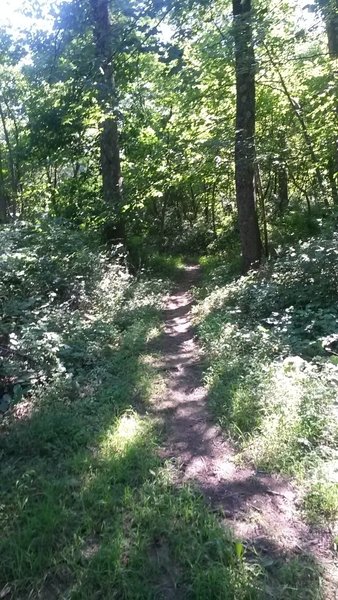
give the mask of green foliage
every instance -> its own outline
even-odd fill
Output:
[[[182,269],[184,265],[182,257],[178,256],[162,255],[158,254],[154,254],[147,260],[147,266],[151,273],[152,273],[173,279],[176,277],[180,269]]]
[[[11,378],[25,375],[29,368],[39,382],[26,382],[22,397],[15,402],[0,424],[1,490],[1,547],[0,590],[9,589],[12,597],[49,596],[76,598],[104,597],[155,598],[170,589],[174,594],[179,590],[186,598],[223,597],[224,593],[241,598],[259,598],[262,584],[258,567],[239,558],[229,532],[219,525],[198,494],[187,486],[176,488],[172,463],[160,461],[156,451],[159,440],[159,424],[147,414],[151,397],[161,384],[148,344],[159,335],[159,316],[167,284],[163,278],[131,278],[119,258],[95,250],[96,242],[62,224],[48,221],[38,226],[5,227],[2,232],[5,249],[1,274],[3,301],[1,310],[5,311],[12,335],[9,343],[11,361],[2,365],[6,375],[12,366]],[[8,308],[16,296],[17,302],[11,315]],[[167,264],[161,259],[160,270]],[[174,260],[166,262],[172,269]]]
[[[196,313],[199,331],[208,360],[206,380],[210,393],[210,401],[221,423],[238,440],[244,457],[265,468],[276,469],[315,481],[326,464],[326,473],[335,467],[338,427],[334,406],[338,374],[336,366],[325,349],[327,337],[337,332],[338,316],[336,300],[338,291],[338,265],[337,234],[326,238],[311,239],[295,245],[273,263],[269,263],[258,271],[229,282],[229,267],[219,265],[205,271],[205,281],[198,293],[200,300]]]
[[[337,520],[338,514],[338,483],[329,483],[326,481],[322,482],[315,482],[305,496],[304,501],[304,508],[309,518],[316,523],[322,524],[328,522],[333,523]]]
[[[169,464],[162,465],[155,453],[159,432],[147,413],[151,390],[159,384],[147,345],[159,335],[163,294],[182,265],[181,256],[200,255],[205,276],[196,317],[208,361],[206,379],[215,413],[239,444],[244,457],[264,467],[292,473],[305,482],[304,507],[312,520],[333,520],[337,512],[336,483],[332,479],[338,436],[333,404],[338,377],[336,357],[325,350],[328,338],[337,332],[338,237],[330,234],[338,197],[336,141],[338,92],[323,24],[300,24],[298,3],[287,1],[268,10],[266,4],[257,0],[253,17],[256,81],[256,187],[259,222],[277,259],[241,278],[234,170],[235,106],[231,3],[222,0],[187,2],[114,2],[110,5],[114,33],[111,65],[117,90],[104,105],[98,105],[104,79],[98,67],[89,1],[59,1],[51,8],[29,2],[24,10],[33,27],[20,32],[0,30],[0,223],[1,253],[0,264],[0,393],[10,395],[11,409],[2,422],[0,453],[4,494],[0,507],[3,533],[0,596],[8,583],[12,597],[147,598],[181,595],[186,598],[263,598],[263,573],[246,556],[245,544],[232,542],[192,489],[175,487]],[[103,205],[100,162],[100,135],[104,116],[115,105],[122,165],[126,260],[120,248],[104,249],[99,233],[112,219],[113,207]],[[278,573],[271,595],[282,598],[319,597],[318,573],[312,565],[290,560]],[[50,19],[51,27],[38,32],[34,17]]]
[[[292,244],[300,240],[304,241],[320,233],[322,223],[320,210],[317,215],[305,213],[298,208],[294,210],[290,210],[281,217],[275,220],[273,225],[271,237],[273,243],[279,246],[284,247],[287,243]]]
[[[145,246],[172,253],[218,252],[231,248],[238,254],[238,236],[231,222],[236,220],[233,153],[235,104],[232,35],[229,3],[219,0],[211,5],[206,2],[172,4],[161,2],[146,7],[127,1],[111,6],[114,25],[113,64],[117,90],[122,168],[124,183],[124,212],[127,234],[136,256],[132,262],[143,263]],[[26,218],[38,218],[43,214],[65,217],[78,225],[96,229],[109,215],[104,214],[100,178],[100,124],[103,114],[98,105],[98,93],[102,84],[100,72],[97,68],[89,2],[60,1],[54,11],[42,10],[55,26],[49,31],[36,31],[34,19],[42,9],[31,6],[32,33],[26,30],[19,38],[15,32],[0,30],[0,43],[3,66],[0,73],[0,103],[4,116],[0,146],[0,197],[5,205],[6,219],[15,208]],[[314,35],[310,24],[299,31],[298,9],[292,1],[268,11],[258,3],[255,9],[253,26],[256,38],[257,94],[257,162],[260,172],[257,206],[261,225],[266,217],[272,245],[313,235],[318,226],[317,213],[324,208],[328,213],[337,199],[337,180],[335,160],[336,101],[337,89],[333,82],[334,65],[327,55],[325,33],[320,26]],[[283,204],[279,179],[281,169],[286,174],[288,200]],[[20,61],[28,52],[30,61]],[[168,40],[165,31],[168,26],[171,33]],[[262,193],[266,201],[263,212]]]

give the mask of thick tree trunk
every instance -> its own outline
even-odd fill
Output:
[[[99,80],[98,97],[103,117],[100,126],[101,131],[100,136],[101,169],[102,175],[103,198],[111,216],[107,232],[108,237],[115,239],[125,237],[121,212],[122,198],[122,184],[117,116],[117,96],[114,75],[112,41],[112,29],[110,20],[108,0],[90,0],[91,4],[93,20],[93,27],[97,60],[97,73]]]
[[[236,195],[241,246],[244,270],[248,270],[253,265],[260,263],[262,254],[262,246],[255,203],[255,188],[254,184],[255,166],[255,61],[252,36],[252,28],[251,17],[252,13],[251,0],[233,0],[233,8],[235,52],[236,86],[237,97],[236,106],[235,170],[236,188]]]

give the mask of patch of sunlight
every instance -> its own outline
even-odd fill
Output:
[[[171,459],[166,461],[163,466],[159,469],[157,475],[158,479],[162,484],[167,485],[172,485],[176,484],[179,479],[180,474],[180,470],[179,465],[175,460]]]
[[[142,354],[139,358],[139,363],[144,366],[151,367],[155,369],[160,369],[164,365],[163,361],[163,357],[161,355],[151,354]]]
[[[146,341],[148,342],[152,341],[158,337],[160,336],[161,331],[159,327],[157,326],[155,326],[151,328],[147,334]]]
[[[247,449],[244,454],[251,453],[254,462],[271,461],[272,457],[276,457],[280,455],[290,443],[290,441],[295,435],[300,416],[300,407],[304,394],[303,380],[304,376],[303,373],[296,371],[290,371],[288,367],[277,364],[271,371],[270,375],[264,387],[261,388],[261,404],[263,412],[260,428],[261,434],[252,436]]]
[[[329,460],[321,466],[320,475],[323,479],[331,483],[336,484],[338,485],[338,458],[334,458],[330,460]]]
[[[193,314],[197,323],[201,322],[201,321],[215,310],[221,309],[231,297],[232,292],[235,291],[235,284],[227,285],[221,286],[216,285],[212,292],[208,294],[208,296],[197,305],[198,306],[193,307]],[[236,312],[240,313],[242,311],[238,307]],[[239,280],[241,282],[244,278],[244,277]]]
[[[107,431],[105,436],[101,444],[101,456],[108,458],[112,455],[124,453],[138,441],[144,437],[149,428],[149,424],[137,414],[130,410],[128,410],[116,421],[111,429]]]

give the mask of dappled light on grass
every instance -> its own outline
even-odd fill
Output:
[[[198,360],[190,322],[191,300],[178,292],[172,295],[166,327],[162,328],[160,318],[167,286],[163,278],[148,279],[126,276],[120,264],[113,268],[102,259],[102,272],[83,271],[83,282],[67,301],[68,280],[81,265],[60,272],[62,296],[39,307],[47,336],[37,335],[33,327],[35,309],[26,311],[24,324],[19,314],[13,314],[10,322],[21,345],[24,332],[29,331],[33,352],[38,356],[49,353],[47,361],[40,364],[46,378],[23,390],[23,398],[12,406],[1,422],[1,469],[2,493],[0,518],[3,534],[0,544],[3,560],[0,567],[0,591],[7,586],[13,598],[66,598],[82,600],[89,598],[136,598],[183,597],[189,600],[226,597],[247,600],[261,600],[269,573],[252,551],[253,541],[243,536],[235,542],[220,511],[210,509],[192,480],[180,481],[181,464],[163,451],[164,420],[170,408],[165,402],[164,381],[171,377],[171,390],[182,402],[173,412],[181,428],[182,460],[187,455],[192,438],[200,456],[189,455],[189,468],[196,473],[205,453],[220,456],[213,446],[215,429],[205,419],[189,428],[193,401],[205,402],[206,390],[201,387],[196,391],[195,371]],[[212,477],[226,477],[230,499],[237,495],[233,480],[236,464],[224,465],[220,460]],[[46,285],[39,268],[30,273],[37,290]],[[170,342],[164,357],[160,350],[161,332]],[[27,366],[13,355],[10,363],[23,371]],[[28,401],[32,409],[23,419],[18,417]],[[299,587],[299,578],[289,573],[291,584]],[[319,589],[315,570],[311,582],[315,591]],[[49,233],[53,241],[58,247],[58,233]],[[245,497],[239,496],[238,509],[243,509]],[[281,575],[280,590],[286,581],[285,575]],[[17,282],[19,294],[24,295],[21,283]],[[224,494],[214,485],[212,493]],[[276,556],[280,549],[278,539],[275,545]],[[54,368],[62,364],[62,373]],[[252,498],[260,498],[257,489]],[[163,401],[159,411],[159,396]],[[237,412],[242,407],[238,399]]]
[[[150,329],[147,335],[146,341],[149,342],[150,342],[157,339],[161,333],[159,327],[152,327],[154,328]]]
[[[33,227],[14,230],[11,236],[8,263],[2,270],[2,310],[6,315],[5,324],[9,332],[15,332],[16,347],[7,352],[4,367],[9,376],[23,379],[22,398],[10,407],[1,422],[1,544],[0,592],[8,585],[12,597],[60,597],[64,594],[73,594],[86,573],[87,561],[95,561],[105,546],[101,538],[113,536],[118,546],[123,537],[119,532],[122,496],[148,476],[152,464],[152,434],[146,423],[129,409],[135,403],[141,405],[150,395],[155,372],[140,359],[149,338],[154,338],[166,282],[134,280],[118,262],[87,245],[87,239],[76,232],[47,224],[44,236]],[[27,290],[35,297],[27,304]],[[17,249],[27,246],[30,251],[17,253]],[[29,259],[30,253],[37,258],[33,261]],[[82,598],[89,597],[84,589]],[[13,293],[17,304],[12,304]]]
[[[324,480],[331,481],[333,466],[337,458],[338,423],[336,405],[338,373],[334,358],[324,348],[326,339],[337,327],[338,260],[337,234],[330,237],[300,243],[275,262],[234,281],[229,280],[227,267],[217,266],[206,274],[205,284],[198,293],[200,301],[195,310],[195,318],[204,347],[208,363],[205,378],[210,394],[210,402],[221,424],[237,442],[244,458],[261,468],[274,469],[297,476],[311,498],[311,488]],[[316,510],[320,519],[320,502],[314,502],[308,516],[314,519]],[[338,511],[330,510],[330,522],[338,517]],[[329,490],[338,497],[338,487]],[[331,498],[330,507],[338,506]],[[305,510],[311,505],[306,500]],[[322,494],[323,510],[326,505]]]
[[[100,445],[100,454],[107,459],[115,454],[122,454],[129,450],[128,448],[142,439],[144,439],[147,435],[150,424],[141,419],[137,414],[129,410],[117,419],[112,428],[106,432],[103,440]]]
[[[231,539],[208,510],[197,492],[189,488],[176,488],[176,471],[171,462],[164,464],[155,453],[162,424],[145,413],[153,407],[153,394],[163,389],[163,372],[156,370],[160,356],[150,353],[160,337],[159,314],[167,285],[162,277],[146,280],[127,277],[121,266],[111,265],[93,251],[92,262],[94,272],[89,268],[84,245],[80,245],[80,257],[74,249],[70,233],[47,229],[46,245],[55,245],[58,256],[65,252],[69,270],[63,267],[55,274],[48,249],[42,247],[35,268],[27,273],[25,284],[33,285],[35,295],[44,290],[40,303],[25,312],[25,320],[21,320],[22,307],[11,315],[10,327],[15,330],[21,351],[28,331],[33,356],[41,357],[40,368],[46,378],[23,390],[23,399],[8,411],[1,424],[1,479],[2,483],[0,592],[5,589],[12,598],[67,598],[83,600],[90,598],[155,598],[180,592],[186,598],[202,598],[209,587],[214,598],[224,592],[241,597],[254,597],[255,568],[238,559]],[[44,300],[55,285],[55,276],[62,292],[50,303]],[[17,418],[26,401],[32,404],[32,410],[22,419]],[[14,289],[23,303],[26,292],[18,279]],[[44,335],[35,329],[36,310],[40,311]],[[11,355],[12,364],[19,370],[25,371],[26,363]],[[82,276],[78,287],[72,287],[74,272]],[[44,277],[43,263],[47,260],[51,273]],[[29,243],[35,248],[36,240],[34,230]],[[16,233],[15,244],[26,244]],[[60,364],[63,370],[61,375],[54,368]],[[4,302],[11,303],[9,289]],[[26,271],[28,267],[24,258],[21,267]],[[96,269],[95,256],[103,270]],[[3,277],[10,277],[9,271],[4,270]],[[70,245],[73,253],[66,256]]]

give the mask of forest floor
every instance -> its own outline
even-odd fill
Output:
[[[238,311],[236,295],[227,300],[217,278],[209,283],[213,296],[203,299],[207,270],[204,264],[202,278],[198,268],[171,257],[156,257],[150,269],[133,278],[119,260],[98,251],[96,243],[88,246],[87,236],[47,222],[41,230],[32,226],[4,229],[0,284],[2,321],[1,356],[2,413],[0,417],[0,599],[11,600],[210,600],[334,600],[338,588],[333,554],[335,543],[330,528],[309,526],[302,517],[299,486],[273,472],[288,472],[273,461],[255,470],[250,463],[259,464],[249,446],[239,462],[240,448],[231,428],[249,421],[260,435],[256,417],[267,406],[268,422],[281,401],[298,425],[283,442],[278,428],[275,438],[278,456],[292,458],[292,464],[309,455],[312,426],[317,444],[330,433],[317,415],[324,412],[323,394],[325,387],[316,388],[317,379],[304,372],[311,393],[294,397],[289,394],[298,380],[293,369],[283,372],[283,362],[276,362],[276,369],[281,375],[281,384],[267,394],[256,383],[264,372],[264,357],[256,351],[262,340],[247,334],[262,331],[248,314],[248,305],[255,313],[260,309],[257,287],[250,294],[251,279],[228,285],[249,285],[249,302],[241,287],[242,301]],[[321,257],[329,256],[327,272],[324,259],[298,264],[298,271],[284,262],[274,267],[274,274],[283,268],[298,275],[289,284],[288,305],[294,303],[293,290],[299,295],[301,277],[309,280],[308,266],[316,267],[312,297],[317,293],[320,308],[330,289],[332,259],[321,239]],[[232,382],[248,385],[234,407]],[[276,285],[267,299],[269,312],[282,293]],[[270,357],[275,340],[268,337],[263,350]],[[221,375],[216,382],[208,375],[212,366]],[[227,404],[246,418],[237,422]],[[301,437],[303,455],[294,451]],[[222,410],[215,410],[215,391]],[[226,322],[227,315],[235,322],[232,328]],[[267,330],[271,334],[279,331],[277,326]],[[271,431],[264,422],[267,440]],[[320,502],[315,513],[324,513]],[[310,442],[303,449],[305,433]],[[331,331],[331,307],[327,325]],[[299,354],[294,344],[290,355]],[[302,322],[313,314],[307,310]],[[218,298],[223,312],[218,313]]]
[[[166,391],[156,395],[152,402],[154,411],[164,424],[165,441],[161,451],[161,458],[172,461],[175,466],[175,477],[178,487],[190,483],[198,489],[223,526],[230,529],[245,551],[247,558],[259,559],[271,578],[267,583],[266,590],[267,594],[275,597],[279,583],[274,578],[274,565],[286,563],[292,558],[296,558],[300,567],[310,559],[322,572],[324,596],[327,600],[338,598],[338,574],[332,550],[332,540],[328,530],[310,526],[302,519],[299,509],[299,491],[292,481],[280,475],[260,471],[249,465],[237,464],[235,448],[212,418],[208,408],[207,390],[203,383],[203,354],[199,346],[193,325],[192,308],[194,301],[190,288],[197,283],[200,276],[200,267],[191,265],[182,269],[180,280],[166,302],[164,333],[159,345],[160,357],[157,368],[166,373]],[[302,597],[302,590],[293,588],[295,598]],[[282,585],[287,595],[287,586],[283,580]],[[178,597],[169,593],[166,597]]]

